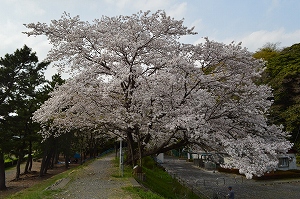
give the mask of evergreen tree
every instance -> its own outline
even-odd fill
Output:
[[[24,45],[24,47],[15,51],[14,54],[7,54],[2,58],[0,58],[0,118],[1,116],[0,125],[0,189],[2,190],[6,188],[5,180],[4,159],[4,154],[12,152],[19,158],[20,162],[25,154],[25,150],[27,146],[31,146],[32,136],[37,130],[38,126],[31,121],[32,114],[38,107],[41,104],[38,97],[40,92],[39,88],[42,88],[42,86],[45,82],[43,71],[45,70],[49,63],[44,62],[38,63],[38,58],[34,52],[32,52],[30,48]],[[18,166],[16,177],[17,179],[19,176],[19,168]]]

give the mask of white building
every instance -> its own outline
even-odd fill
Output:
[[[297,169],[296,158],[296,151],[292,149],[290,150],[289,150],[287,154],[282,154],[278,155],[279,162],[278,166],[278,170],[290,170]]]

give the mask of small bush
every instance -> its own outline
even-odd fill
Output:
[[[240,174],[238,169],[230,169],[219,167],[218,170],[220,172],[229,173],[236,174]]]
[[[13,159],[15,160],[5,161],[4,165],[6,169],[12,167],[16,165],[18,160],[17,159]]]
[[[258,180],[265,180],[282,179],[287,179],[296,178],[300,178],[300,171],[298,170],[292,170],[284,171],[278,170],[276,171],[264,174],[263,176],[259,177],[254,176],[253,179]]]

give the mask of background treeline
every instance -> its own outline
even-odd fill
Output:
[[[289,138],[291,142],[295,143],[295,147],[299,152],[300,147],[299,142],[300,144],[300,43],[292,45],[292,46],[280,49],[278,44],[268,43],[252,55],[256,58],[260,58],[266,61],[266,68],[260,80],[261,83],[267,84],[271,86],[273,90],[274,97],[269,100],[274,100],[274,102],[271,108],[269,116],[268,116],[270,123],[281,124],[283,125],[285,130],[291,132],[291,137]]]

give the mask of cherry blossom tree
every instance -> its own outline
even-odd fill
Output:
[[[176,20],[166,15],[165,11],[158,11],[152,14],[148,11],[135,14],[131,16],[105,17],[95,20],[91,23],[80,21],[79,16],[73,17],[66,13],[58,20],[52,20],[50,26],[44,23],[26,24],[27,28],[32,29],[26,35],[46,35],[53,46],[48,55],[49,61],[54,62],[63,70],[69,71],[73,76],[64,84],[51,93],[51,98],[34,114],[34,119],[44,126],[43,136],[46,140],[53,127],[57,136],[74,129],[80,129],[82,133],[86,129],[97,131],[102,134],[121,137],[127,141],[129,160],[133,164],[144,156],[156,154],[187,145],[195,149],[226,152],[232,157],[232,163],[223,166],[237,168],[250,179],[254,175],[258,176],[277,167],[277,154],[284,152],[292,146],[285,138],[289,135],[279,126],[269,125],[265,116],[271,104],[267,98],[272,96],[270,88],[264,85],[253,84],[253,79],[259,77],[264,64],[253,58],[251,53],[234,42],[227,45],[206,39],[203,44],[193,45],[178,42],[181,36],[197,34],[183,25],[183,20]]]

